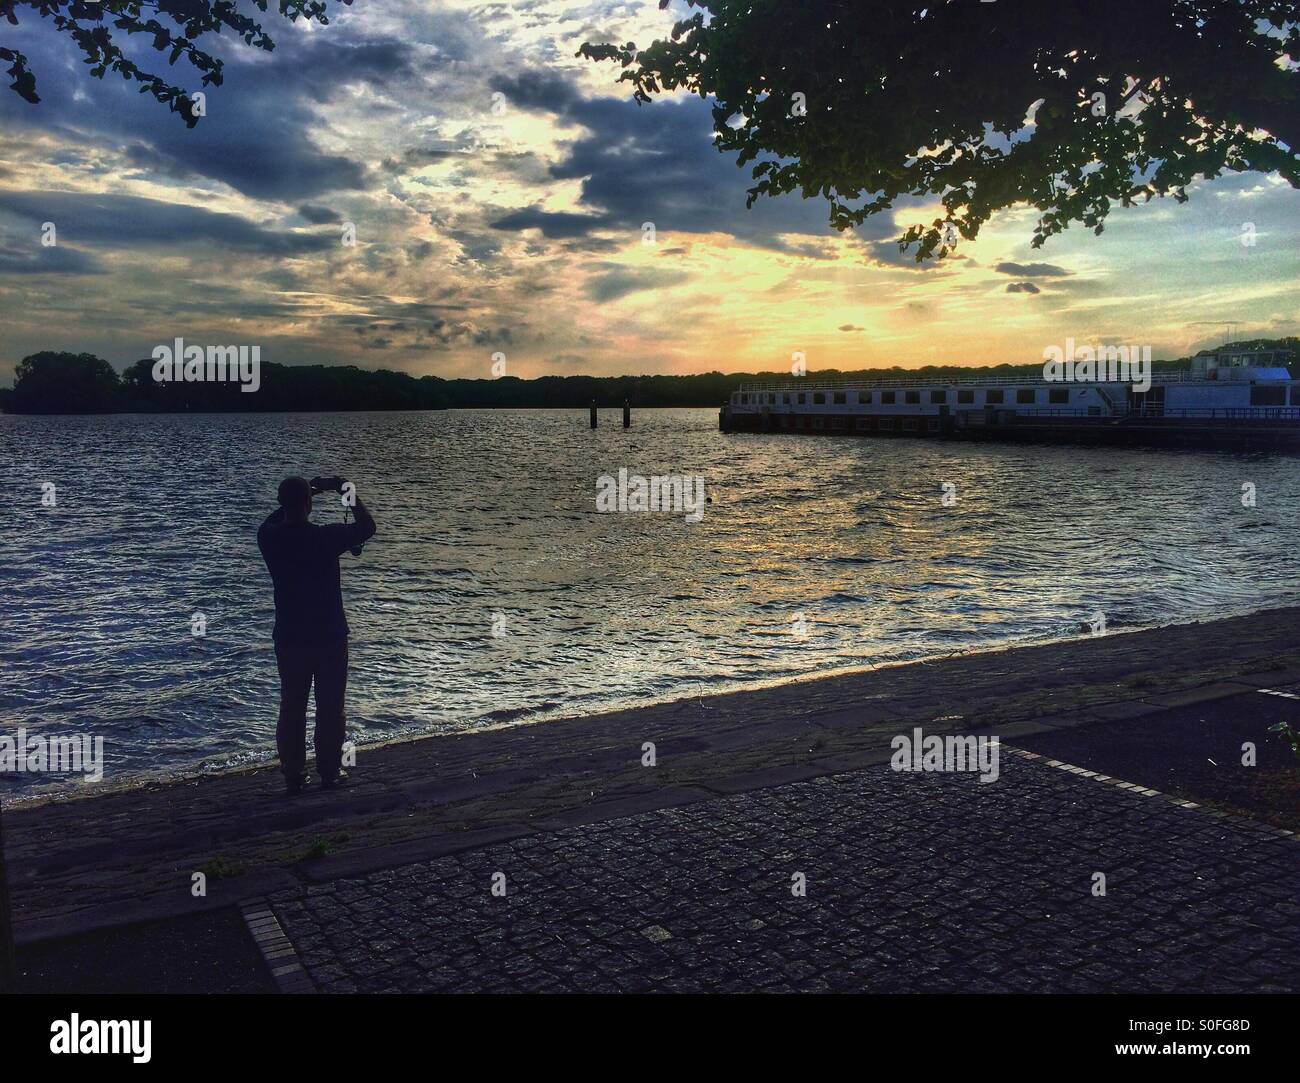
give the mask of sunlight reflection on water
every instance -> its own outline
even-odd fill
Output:
[[[103,734],[112,778],[194,765],[223,766],[271,756],[278,687],[270,644],[273,600],[254,537],[283,474],[347,474],[375,513],[380,531],[360,560],[344,556],[344,593],[353,635],[348,729],[357,742],[603,709],[834,669],[1079,633],[1097,609],[1112,628],[1218,616],[1295,602],[1297,475],[1294,458],[1207,453],[718,434],[716,410],[639,410],[626,433],[611,409],[592,433],[584,410],[396,414],[0,417],[0,437],[16,523],[0,543],[0,576],[6,601],[0,643],[0,711],[34,732]],[[678,515],[596,514],[595,478],[618,472],[703,474],[712,502],[698,525]],[[57,484],[58,507],[40,507],[41,482]],[[1241,506],[1241,482],[1258,486],[1258,508]],[[207,638],[190,636],[192,613],[208,617]],[[941,505],[943,482],[957,485],[957,506]],[[318,522],[340,517],[318,498]],[[490,634],[500,614],[506,635]]]

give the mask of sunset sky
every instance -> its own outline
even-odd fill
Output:
[[[263,361],[334,362],[444,376],[490,376],[493,352],[505,352],[510,375],[736,371],[784,368],[803,350],[811,370],[897,364],[1032,362],[1065,338],[1150,344],[1156,357],[1180,356],[1220,341],[1230,320],[1240,336],[1296,334],[1300,259],[1300,194],[1274,177],[1245,173],[1194,186],[1188,205],[1167,200],[1113,213],[1101,238],[1077,227],[1037,251],[1029,245],[1036,214],[1027,208],[1000,215],[954,260],[918,266],[892,242],[909,223],[934,217],[920,201],[843,236],[828,227],[826,204],[787,196],[745,209],[746,172],[713,149],[708,102],[681,96],[638,107],[614,68],[574,56],[582,41],[650,42],[685,12],[680,4],[588,2],[471,3],[359,0],[325,27],[264,18],[278,48],[271,55],[226,42],[226,85],[208,91],[207,115],[195,130],[116,75],[89,79],[71,44],[34,19],[5,31],[5,43],[28,54],[43,101],[34,107],[0,85],[0,379],[6,385],[19,358],[43,348],[95,352],[120,368],[170,340],[261,345]],[[41,223],[55,223],[58,247],[41,246]],[[184,85],[199,86],[183,62],[170,71]],[[356,247],[342,245],[343,222],[356,223]],[[1246,222],[1254,223],[1256,245],[1239,240]],[[166,61],[150,51],[146,67],[161,71]],[[654,223],[655,244],[642,242],[645,222]]]

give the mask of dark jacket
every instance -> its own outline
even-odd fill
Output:
[[[375,534],[375,522],[367,515],[351,523],[320,526],[312,523],[285,524],[283,509],[278,509],[263,522],[258,531],[258,544],[273,581],[276,615],[273,637],[277,643],[306,646],[331,646],[347,640],[349,632],[343,609],[340,583],[339,556],[344,552],[360,545]]]

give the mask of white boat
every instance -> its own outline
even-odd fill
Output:
[[[1289,351],[1226,348],[1197,354],[1187,372],[1157,373],[1140,382],[1119,378],[1115,364],[1096,366],[1108,378],[1079,380],[1014,377],[863,381],[804,378],[741,384],[721,411],[720,426],[724,432],[746,431],[868,435],[1154,443],[1219,443],[1267,446],[1300,445],[1300,381],[1291,379]]]

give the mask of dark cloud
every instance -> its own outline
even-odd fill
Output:
[[[610,221],[607,216],[544,211],[535,206],[511,213],[489,224],[492,228],[507,231],[521,231],[534,228],[539,229],[547,239],[564,239],[585,236],[594,230],[607,226]]]
[[[785,238],[773,238],[773,242],[770,247],[793,256],[809,259],[824,260],[834,259],[837,253],[836,245],[820,240],[797,242],[793,242]]]
[[[99,81],[84,78],[75,46],[62,35],[23,32],[23,47],[37,76],[42,102],[34,108],[11,93],[0,94],[0,122],[27,129],[54,130],[74,143],[121,146],[131,163],[161,175],[179,178],[203,177],[222,182],[251,197],[295,201],[332,191],[364,188],[368,180],[366,167],[343,156],[322,152],[312,137],[322,126],[315,106],[358,83],[382,89],[411,78],[420,65],[413,47],[395,41],[348,44],[324,34],[302,35],[283,25],[274,28],[277,45],[274,62],[248,64],[248,48],[230,40],[209,45],[227,59],[224,85],[205,89],[206,114],[192,130],[132,83],[110,75]],[[184,68],[168,69],[163,55],[149,53],[143,65],[197,88],[198,79]]]
[[[358,305],[364,305],[367,311],[316,316],[317,323],[329,325],[332,338],[346,332],[356,337],[360,346],[365,349],[444,350],[456,345],[509,344],[512,340],[510,329],[486,330],[463,316],[466,305],[396,301],[386,297],[361,295],[351,299]]]
[[[1038,294],[1041,292],[1040,288],[1031,282],[1025,281],[1023,282],[1013,282],[1008,284],[1006,288],[1006,292],[1011,293],[1017,293]]]
[[[689,277],[685,272],[650,269],[632,269],[619,267],[592,278],[586,285],[586,295],[596,302],[606,302],[616,300],[634,292],[667,287],[686,281]]]
[[[595,45],[600,44],[626,44],[624,35],[620,35],[616,29],[606,29],[597,24],[589,23],[574,36],[580,38],[583,42]]]
[[[832,259],[836,251],[825,202],[794,197],[765,198],[746,209],[747,172],[714,148],[709,104],[698,99],[660,100],[642,107],[625,98],[582,98],[566,77],[552,72],[528,71],[494,79],[492,85],[517,107],[548,112],[587,130],[569,146],[567,156],[548,170],[550,180],[579,180],[585,213],[545,212],[535,206],[515,211],[492,223],[498,229],[540,228],[548,238],[580,238],[596,232],[639,234],[644,223],[653,223],[662,242],[682,233],[725,233],[752,244],[806,258]],[[872,219],[853,236],[864,241],[879,241],[898,234],[890,212]]]
[[[524,109],[559,114],[564,113],[578,103],[579,97],[574,87],[566,78],[556,73],[533,69],[510,75],[497,75],[489,81],[490,88],[504,95],[508,104]]]
[[[320,204],[304,203],[298,207],[298,214],[310,223],[317,224],[337,223],[341,221],[341,215],[329,208]]]
[[[1056,265],[1045,263],[1034,263],[1024,264],[1007,261],[995,264],[994,271],[1023,278],[1048,277],[1065,277],[1071,275],[1070,271]]]
[[[674,233],[726,233],[748,242],[779,249],[787,244],[782,234],[800,234],[824,237],[831,233],[824,203],[794,199],[765,199],[745,209],[746,171],[739,170],[731,159],[719,153],[714,146],[708,104],[692,98],[682,101],[661,100],[643,108],[629,101],[605,98],[575,101],[564,116],[584,126],[591,133],[573,142],[567,158],[550,169],[553,179],[580,179],[583,203],[605,217],[611,227],[638,232],[645,222],[653,222],[660,239],[670,239]]]
[[[487,329],[479,329],[472,334],[472,342],[477,346],[510,345],[515,341],[515,333],[507,326]]]
[[[269,230],[234,215],[214,212],[191,206],[130,196],[59,191],[39,192],[0,192],[0,211],[29,221],[34,235],[40,222],[53,221],[60,237],[76,243],[99,242],[112,247],[138,248],[183,245],[201,240],[234,250],[278,256],[290,256],[324,250],[338,244],[338,239],[332,234]]]
[[[440,161],[463,155],[468,148],[440,147],[417,147],[408,149],[399,156],[384,159],[382,168],[391,173],[403,173],[409,170],[418,169],[432,162]]]
[[[472,230],[448,229],[445,234],[461,246],[460,260],[482,264],[493,262],[498,257],[501,247],[500,241],[495,237],[486,236]]]
[[[0,247],[0,275],[20,275],[65,274],[80,275],[105,273],[105,269],[94,256],[81,250],[60,245],[45,248],[34,239],[31,245],[25,248],[7,244]]]
[[[952,273],[954,265],[967,257],[952,255],[940,260],[917,261],[915,249],[902,250],[891,226],[891,235],[888,239],[864,241],[860,243],[872,263],[908,271],[942,276]],[[856,238],[856,233],[849,235]]]
[[[375,320],[402,321],[439,327],[447,323],[447,314],[465,311],[466,306],[452,303],[446,304],[418,302],[394,301],[388,298],[362,295],[352,299],[359,305],[365,305],[369,311],[365,313],[336,315],[331,318],[340,323],[349,326],[370,326]]]
[[[123,153],[128,163],[143,171],[164,177],[181,180],[193,180],[202,176],[197,171],[184,165],[172,156],[161,153],[148,143],[137,141],[125,147]]]

